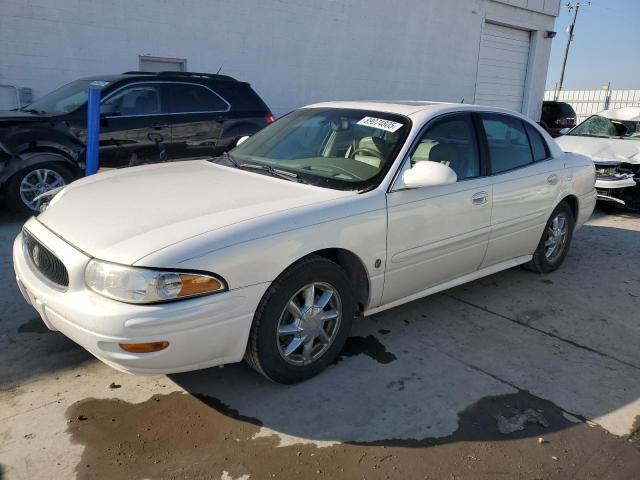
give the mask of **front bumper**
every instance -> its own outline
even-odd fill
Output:
[[[104,362],[121,371],[140,374],[165,374],[199,369],[242,360],[254,312],[268,284],[261,284],[203,297],[171,303],[151,305],[132,305],[105,298],[89,290],[84,283],[84,269],[91,258],[62,240],[32,218],[24,227],[63,262],[69,271],[69,286],[65,289],[58,288],[41,276],[24,254],[21,234],[15,239],[13,251],[14,266],[19,287],[25,298],[38,312],[49,329],[59,331]],[[119,347],[118,343],[140,343],[168,341],[170,346],[162,351],[151,353],[129,353]]]
[[[596,178],[595,186],[598,194],[598,200],[601,201],[614,203],[625,206],[634,195],[640,187],[634,177],[623,177],[617,178],[609,176],[604,176]]]

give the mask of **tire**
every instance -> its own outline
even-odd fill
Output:
[[[337,358],[348,337],[355,312],[355,304],[346,273],[335,263],[320,256],[309,256],[291,267],[275,280],[264,295],[256,311],[250,333],[245,360],[251,367],[271,381],[284,384],[291,384],[307,380],[320,372]],[[309,307],[310,285],[314,285],[314,310]],[[307,312],[302,316],[291,314],[297,305],[297,313]],[[325,297],[329,298],[325,306],[321,306]],[[329,297],[328,291],[334,292]]]
[[[540,273],[550,273],[558,269],[563,262],[569,250],[575,225],[575,221],[572,210],[566,201],[562,201],[556,208],[551,215],[546,225],[542,236],[531,261],[524,266],[529,270]],[[553,224],[558,218],[558,224]],[[564,224],[561,223],[564,218]],[[555,235],[552,231],[556,231]]]
[[[7,184],[6,191],[7,202],[10,211],[21,216],[29,216],[39,213],[38,209],[33,206],[37,206],[37,202],[29,202],[29,198],[33,195],[34,197],[51,189],[66,185],[75,179],[74,175],[68,167],[62,163],[53,161],[55,162],[38,163],[27,167],[13,175]],[[44,182],[50,182],[43,184],[41,188],[34,193],[23,191],[27,184],[37,180],[37,172],[40,171]],[[45,154],[47,158],[51,158],[51,154]]]

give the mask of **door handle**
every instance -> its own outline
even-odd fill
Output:
[[[551,174],[547,179],[547,183],[550,185],[556,185],[559,183],[559,179],[558,175],[554,174]]]
[[[475,205],[482,205],[488,202],[488,193],[484,191],[480,191],[482,192],[475,193],[472,197],[472,203]]]
[[[159,124],[154,124],[152,128],[155,130],[159,130],[168,128],[170,126],[167,124],[161,124],[157,123]]]

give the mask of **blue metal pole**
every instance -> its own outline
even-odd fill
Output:
[[[99,150],[100,118],[100,103],[101,85],[94,85],[93,83],[89,85],[88,94],[86,149],[86,163],[85,172],[87,176],[97,173],[99,166],[99,160],[98,156]]]

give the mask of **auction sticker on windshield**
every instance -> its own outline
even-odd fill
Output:
[[[390,132],[395,132],[403,126],[402,124],[388,120],[372,117],[366,117],[356,123],[359,125],[366,126],[383,130]]]

